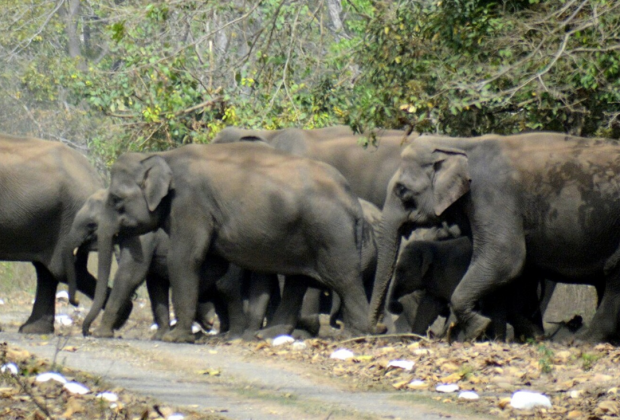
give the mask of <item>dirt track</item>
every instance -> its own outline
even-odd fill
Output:
[[[111,383],[154,398],[165,404],[190,407],[194,410],[217,413],[232,419],[270,420],[275,419],[424,419],[428,420],[448,418],[462,419],[480,418],[479,414],[465,414],[460,407],[457,415],[453,406],[441,407],[431,400],[412,401],[400,399],[395,393],[351,391],[351,386],[339,378],[327,377],[314,367],[289,361],[268,359],[252,351],[248,347],[225,343],[189,345],[154,342],[144,339],[119,339],[103,340],[81,337],[74,326],[68,341],[62,336],[26,336],[16,333],[17,325],[28,317],[23,310],[11,311],[5,306],[0,313],[0,322],[6,332],[0,333],[0,341],[5,341],[48,359],[56,358],[57,362],[72,368],[92,373]],[[140,325],[146,330],[148,325],[141,321]],[[64,347],[75,351],[57,350]]]

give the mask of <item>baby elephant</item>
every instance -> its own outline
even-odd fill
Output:
[[[417,333],[424,333],[440,312],[446,312],[452,295],[469,266],[472,254],[471,240],[467,236],[454,239],[441,241],[413,241],[408,243],[401,252],[388,292],[387,298],[389,311],[396,314],[402,313],[403,305],[398,301],[401,297],[420,290],[426,291],[418,304],[413,331]],[[539,280],[533,273],[526,272],[522,275],[521,280],[506,288],[499,289],[480,303],[481,309],[493,319],[493,332],[486,331],[488,334],[502,340],[506,339],[506,322],[510,323],[515,331],[515,337],[538,338],[543,336],[542,317],[540,313],[537,291]],[[444,303],[443,311],[437,306],[437,301]]]

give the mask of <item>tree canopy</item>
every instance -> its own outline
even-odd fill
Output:
[[[272,128],[293,126],[311,128],[346,122],[359,132],[374,127],[397,128],[454,135],[515,132],[542,129],[592,136],[620,137],[620,3],[612,0],[261,0],[236,0],[229,2],[173,0],[9,0],[0,19],[0,59],[4,65],[0,78],[0,130],[55,139],[93,151],[103,165],[127,150],[161,150],[192,142],[207,142],[225,125]]]

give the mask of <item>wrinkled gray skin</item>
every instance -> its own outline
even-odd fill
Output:
[[[313,336],[317,336],[320,328],[319,313],[330,313],[330,323],[334,328],[338,328],[337,320],[341,318],[341,300],[339,296],[331,291],[327,296],[321,288],[309,287],[303,300],[303,304],[301,310],[301,317],[296,328],[305,330]],[[376,247],[374,229],[379,225],[381,218],[381,210],[373,204],[363,199],[358,199],[361,205],[365,222],[370,228],[370,237],[364,241],[362,265],[363,268],[364,286],[368,300],[371,296],[376,268]]]
[[[23,333],[48,334],[54,332],[55,296],[58,282],[68,282],[68,272],[74,273],[74,282],[69,284],[70,300],[76,305],[76,288],[91,298],[95,290],[95,279],[85,270],[89,251],[79,248],[75,255],[71,252],[64,258],[63,250],[68,246],[68,234],[75,214],[90,195],[102,186],[102,181],[87,159],[79,153],[57,142],[0,135],[0,260],[32,262],[36,270],[37,280],[35,301],[30,317],[18,330]],[[105,301],[105,289],[102,297]]]
[[[192,145],[161,153],[147,154],[128,153],[120,157],[112,167],[109,194],[98,231],[99,271],[95,303],[102,299],[110,270],[114,235],[136,236],[161,227],[170,235],[168,266],[174,307],[178,322],[176,328],[163,336],[164,341],[189,342],[195,340],[190,328],[195,316],[201,269],[209,253],[239,266],[256,272],[281,273],[287,276],[287,282],[301,290],[291,294],[293,300],[302,297],[308,284],[316,280],[343,296],[343,314],[346,327],[351,334],[365,334],[371,332],[367,317],[368,305],[363,289],[361,260],[363,239],[365,231],[361,207],[344,178],[334,169],[322,163],[251,143]],[[283,294],[283,303],[287,299],[286,288]],[[300,307],[300,301],[288,303]]]
[[[402,161],[389,186],[379,234],[379,251],[377,276],[371,304],[370,320],[373,325],[383,307],[389,281],[392,275],[401,236],[410,228],[436,225],[445,220],[456,222],[473,240],[473,256],[466,273],[451,297],[451,307],[467,339],[475,339],[488,327],[490,320],[474,310],[475,304],[495,289],[517,280],[524,269],[533,268],[552,280],[567,282],[592,284],[604,293],[591,325],[582,338],[591,342],[617,339],[620,302],[620,232],[617,215],[620,211],[620,147],[610,141],[585,139],[551,133],[532,133],[505,137],[493,135],[476,138],[420,137],[402,153]]]
[[[412,327],[412,332],[423,335],[435,319],[433,316],[438,302],[443,303],[442,315],[449,314],[448,304],[452,295],[469,266],[472,253],[471,239],[465,237],[440,241],[410,241],[402,249],[397,262],[393,279],[391,280],[387,295],[388,309],[391,313],[399,314],[403,312],[403,305],[399,302],[400,298],[420,290],[426,292],[419,302]],[[506,321],[515,328],[515,338],[541,338],[544,334],[537,293],[538,280],[531,273],[520,281],[519,288],[509,285],[493,292],[482,302],[482,309],[493,321],[493,331],[486,334],[494,339],[506,340]]]
[[[405,131],[395,130],[379,130],[375,133],[377,146],[369,145],[366,149],[359,145],[360,134],[355,135],[348,126],[335,126],[326,128],[311,130],[292,128],[277,130],[251,130],[234,127],[227,127],[216,136],[212,143],[231,143],[241,141],[261,140],[277,149],[324,162],[333,166],[347,179],[354,194],[380,208],[384,205],[388,182],[400,164],[400,154],[403,149],[418,134],[412,134],[407,139]]]
[[[120,249],[118,268],[113,283],[113,287],[101,323],[92,334],[97,337],[113,337],[115,329],[120,328],[119,322],[123,320],[132,295],[141,284],[146,281],[155,323],[159,326],[153,338],[159,339],[170,330],[169,305],[169,281],[167,263],[169,244],[169,237],[161,228],[154,232],[148,232],[137,237],[125,237],[117,241]],[[240,336],[246,328],[246,321],[241,294],[241,283],[244,273],[237,267],[223,262],[212,256],[201,274],[201,289],[205,289],[210,285],[216,285],[213,289],[201,290],[200,299],[197,309],[196,321],[206,330],[211,327],[208,312],[211,306],[207,303],[212,302],[220,319],[220,332],[228,332],[231,338]],[[73,222],[70,236],[76,246],[89,246],[96,250],[97,232],[101,212],[108,197],[108,190],[102,189],[91,196],[77,214]],[[102,309],[93,305],[83,324],[83,331],[86,336],[92,322]]]
[[[418,334],[425,334],[430,326],[438,316],[448,317],[450,309],[446,307],[446,302],[423,289],[417,289],[414,292],[401,295],[398,300],[403,309],[393,324],[393,332],[400,333],[405,333],[412,332]],[[440,241],[457,238],[461,236],[461,232],[457,225],[449,226],[445,223],[439,227],[415,229],[401,244],[397,261],[397,269],[402,266],[402,274],[406,274],[408,261],[407,251],[413,242],[420,241]],[[375,225],[375,232],[378,232],[380,221]],[[383,318],[389,320],[389,315]]]

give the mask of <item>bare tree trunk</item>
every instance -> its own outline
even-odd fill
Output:
[[[66,4],[66,9],[65,16],[66,30],[68,41],[68,50],[70,57],[74,58],[80,56],[81,50],[81,41],[77,30],[80,5],[80,0],[69,0]]]
[[[335,32],[337,33],[341,32],[343,28],[343,24],[339,14],[343,11],[342,10],[341,0],[328,0],[328,9],[332,24]]]

